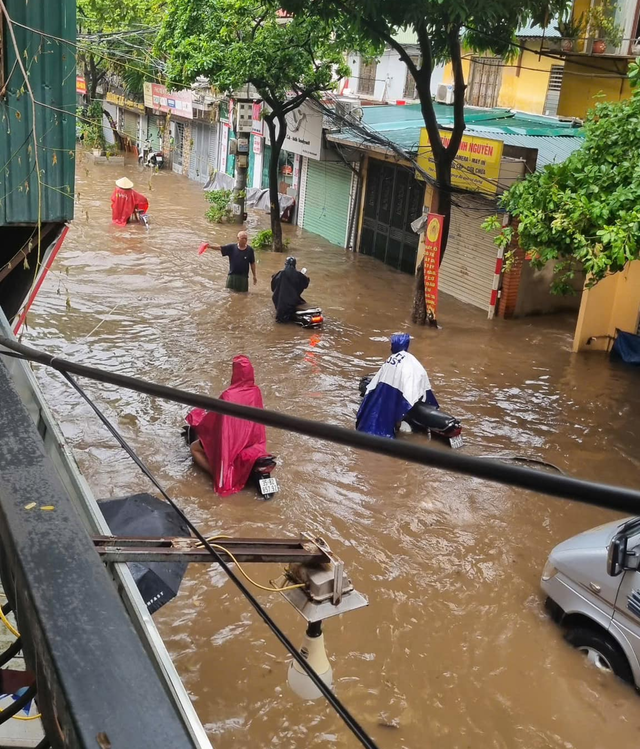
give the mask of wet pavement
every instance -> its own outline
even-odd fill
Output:
[[[522,456],[547,461],[576,476],[638,487],[640,391],[635,371],[613,366],[599,355],[572,355],[572,317],[532,318],[514,322],[488,321],[484,312],[444,296],[441,301],[442,330],[415,328],[408,322],[413,280],[370,258],[348,253],[294,227],[288,229],[292,251],[312,280],[305,299],[322,305],[327,323],[321,332],[275,325],[268,282],[285,257],[258,252],[259,284],[243,296],[225,290],[226,261],[211,251],[198,257],[200,241],[231,241],[237,228],[207,224],[201,185],[170,173],[92,164],[79,158],[77,219],[33,308],[24,340],[66,357],[214,396],[229,384],[231,357],[242,352],[251,358],[267,407],[351,427],[359,402],[357,383],[387,356],[389,334],[402,330],[413,333],[412,352],[425,364],[441,406],[463,420],[467,451],[480,455]],[[278,456],[281,491],[271,503],[259,503],[251,490],[223,500],[213,495],[208,479],[193,468],[180,434],[184,407],[88,381],[85,386],[192,519],[210,533],[277,537],[307,530],[324,536],[343,559],[358,589],[369,596],[370,607],[328,622],[325,634],[334,672],[335,690],[381,747],[591,749],[636,743],[640,734],[640,704],[633,690],[588,667],[544,614],[538,578],[550,548],[566,537],[616,517],[614,513],[375,456],[270,429],[269,448]],[[355,740],[324,702],[302,703],[287,690],[285,653],[219,569],[192,565],[178,597],[154,617],[216,748],[272,747],[291,749],[356,746]],[[38,371],[40,382],[96,496],[116,496],[149,489],[147,482],[75,394],[54,373]],[[111,227],[108,203],[114,181],[124,171],[150,200],[151,229]],[[280,597],[257,591],[258,598],[296,643],[302,639],[304,624]],[[264,583],[278,575],[277,567],[251,566],[253,576]],[[250,217],[250,229],[266,227],[266,219]]]

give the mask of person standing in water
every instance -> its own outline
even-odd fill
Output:
[[[257,284],[257,277],[255,263],[255,254],[253,249],[248,243],[248,236],[247,232],[243,230],[238,233],[237,238],[237,243],[226,244],[222,246],[218,244],[212,244],[210,248],[221,251],[222,256],[229,257],[229,272],[227,277],[226,288],[240,292],[248,292],[249,286],[249,270],[251,269],[253,280],[253,285]]]

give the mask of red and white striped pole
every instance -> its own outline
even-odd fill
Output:
[[[493,319],[495,315],[495,311],[497,304],[501,274],[504,260],[504,249],[499,247],[494,273],[488,315],[488,319]]]
[[[504,248],[499,246],[496,261],[488,314],[488,319],[494,319],[498,299],[500,283],[500,279],[503,267],[504,259]],[[502,226],[504,227],[508,226],[511,220],[510,214],[506,213],[503,215]]]

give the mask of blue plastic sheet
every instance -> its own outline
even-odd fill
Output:
[[[640,366],[640,336],[623,331],[617,330],[617,336],[614,342],[611,352],[611,358],[616,359],[628,364]]]

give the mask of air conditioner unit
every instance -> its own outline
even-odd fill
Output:
[[[437,88],[436,94],[435,98],[436,102],[450,105],[454,103],[454,94],[453,85],[439,84]]]
[[[363,117],[363,111],[359,101],[355,100],[337,100],[335,103],[335,113],[341,122],[340,124],[351,122],[360,122]]]

